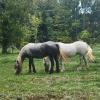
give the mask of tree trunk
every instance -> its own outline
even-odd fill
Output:
[[[7,54],[7,46],[3,44],[2,47],[2,54]]]

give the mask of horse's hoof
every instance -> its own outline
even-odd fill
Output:
[[[56,70],[57,73],[61,72],[59,71],[61,70]]]
[[[22,98],[21,97],[17,97],[17,100],[22,100]]]
[[[29,75],[31,72],[32,71],[28,71]]]
[[[15,73],[15,75],[19,75],[19,73]]]
[[[86,67],[85,70],[89,70],[89,67]]]
[[[52,74],[53,72],[54,71],[49,71],[49,74]]]
[[[50,71],[47,69],[45,69],[45,72],[48,73]]]
[[[36,73],[36,71],[32,71],[35,73]]]
[[[48,73],[50,71],[45,71],[45,73]]]
[[[82,67],[78,67],[77,70],[78,71],[82,69]]]
[[[32,71],[35,73],[36,73],[36,69],[34,67]]]
[[[62,69],[61,72],[62,72],[66,71]]]
[[[19,75],[20,73],[20,71],[16,71],[15,74],[15,75]]]
[[[55,71],[52,69],[51,69],[49,70],[49,74],[51,74]]]

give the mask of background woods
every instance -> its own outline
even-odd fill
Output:
[[[2,53],[7,53],[7,49],[10,47],[15,47],[19,48],[25,44],[29,42],[41,42],[51,40],[56,41],[69,42],[81,39],[90,43],[100,42],[100,0],[0,0],[0,44],[2,49]]]

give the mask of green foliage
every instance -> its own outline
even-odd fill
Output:
[[[49,36],[50,38],[48,39],[52,40],[61,42],[61,41],[65,43],[70,42],[71,42],[71,38],[68,36],[68,32],[67,31],[63,32],[54,31],[50,33],[49,32]],[[51,34],[52,34],[52,35],[51,36]]]
[[[88,42],[91,36],[91,33],[90,33],[86,30],[85,30],[80,33],[80,37],[83,41],[84,40]]]
[[[81,0],[81,4],[83,9],[90,7],[92,11],[92,13],[87,13],[87,9],[84,13],[79,13],[80,9],[81,10],[79,6],[79,0],[29,0],[31,1],[25,0],[1,0],[0,3],[0,43],[4,52],[6,52],[8,47],[12,45],[17,45],[17,47],[19,47],[24,44],[30,42],[41,42],[50,40],[57,41],[67,42],[68,41],[74,41],[78,39],[79,39],[80,36],[82,40],[83,39],[87,41],[94,39],[100,42],[98,38],[99,38],[100,28],[99,29],[100,23],[99,19],[100,15],[100,2],[99,0],[95,0],[94,4],[93,5],[91,0],[85,1],[87,0]],[[83,31],[86,30],[88,31]]]
[[[1,13],[0,17],[2,20],[0,22],[0,26],[1,30],[0,35],[2,39],[1,42],[2,47],[2,51],[3,53],[7,53],[7,49],[9,46],[10,45],[18,43],[19,40],[20,42],[23,36],[23,32],[22,34],[21,27],[23,22],[22,18],[23,12],[23,6],[19,5],[22,3],[20,1],[16,1],[10,0],[9,1],[5,1],[3,2],[4,6],[2,9],[2,13]]]
[[[29,20],[31,32],[30,37],[31,38],[30,41],[31,42],[37,41],[37,33],[38,31],[37,30],[41,22],[41,20],[37,17],[33,15],[30,15],[29,13]],[[32,38],[32,36],[33,36],[33,37]]]

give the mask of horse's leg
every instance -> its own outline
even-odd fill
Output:
[[[84,56],[80,55],[80,64],[79,65],[81,66],[83,62],[83,57]]]
[[[33,72],[36,73],[36,71],[33,58],[32,59],[32,64]]]
[[[54,62],[53,57],[49,57],[51,64],[50,71],[49,72],[50,74],[53,73]]]
[[[64,72],[65,69],[64,62],[62,62],[62,67],[61,71]]]
[[[60,58],[61,67],[62,67],[61,71],[63,72],[65,69],[64,62],[62,58]]]
[[[80,62],[79,63],[77,70],[80,70],[82,67],[83,60],[83,56],[81,55],[79,55]]]
[[[29,58],[29,73],[31,73],[31,68],[32,62],[31,58]]]
[[[60,72],[59,65],[58,57],[56,57],[58,56],[54,57],[56,64],[56,72]]]
[[[87,69],[88,65],[87,61],[84,55],[83,58],[83,59],[85,63]]]
[[[45,72],[49,72],[49,68],[50,64],[49,61],[50,61],[48,57],[44,57],[46,58],[43,58],[44,68],[45,66]]]

